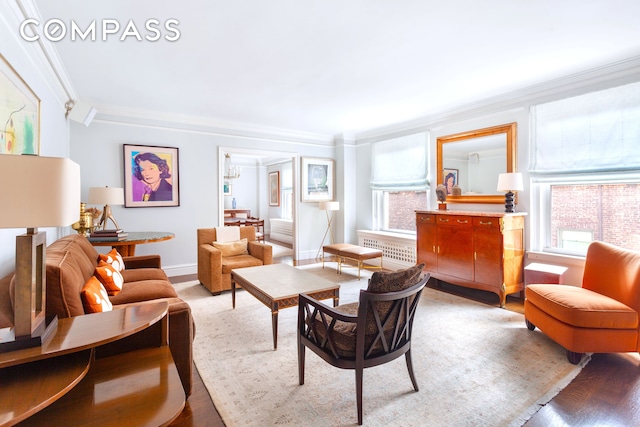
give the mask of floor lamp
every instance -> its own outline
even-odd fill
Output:
[[[334,239],[333,232],[331,228],[332,222],[334,218],[335,212],[339,210],[339,201],[320,201],[319,204],[319,209],[324,210],[327,218],[327,228],[325,232],[316,256],[318,258],[324,244],[327,234],[330,234],[331,240],[331,244],[334,244]],[[331,214],[328,213],[331,211]]]
[[[52,227],[67,226],[77,221],[80,203],[80,167],[70,159],[27,155],[0,155],[0,204],[2,211],[0,218],[0,228],[26,228],[26,234],[16,236],[14,318],[13,336],[4,338],[0,344],[0,352],[41,345],[55,327],[58,319],[46,319],[46,232],[38,232],[38,227]]]

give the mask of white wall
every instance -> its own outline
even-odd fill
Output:
[[[30,87],[41,100],[40,123],[40,154],[45,156],[60,157],[69,157],[69,132],[66,119],[64,105],[66,99],[65,95],[60,89],[53,75],[48,72],[48,67],[37,46],[22,40],[18,34],[19,23],[24,19],[14,2],[4,2],[0,3],[0,53]],[[27,230],[21,229],[12,229],[6,230],[0,229],[0,278],[15,270],[15,236],[22,234]],[[47,232],[47,243],[53,242],[65,230],[51,229],[39,229]],[[18,182],[11,185],[19,185]]]
[[[221,187],[219,168],[219,147],[235,147],[240,150],[261,149],[268,145],[270,151],[287,153],[295,152],[302,156],[334,158],[334,147],[326,144],[300,143],[252,137],[230,136],[200,128],[195,130],[180,128],[169,122],[156,125],[118,122],[101,118],[99,112],[97,118],[88,127],[75,123],[71,124],[71,158],[81,166],[83,200],[87,199],[89,186],[107,186],[124,187],[122,144],[150,145],[176,147],[179,151],[180,207],[134,208],[112,207],[114,216],[122,228],[129,231],[168,231],[175,234],[175,238],[167,241],[138,246],[135,254],[148,254],[157,253],[162,256],[163,266],[169,275],[190,274],[196,272],[196,228],[217,227],[221,208],[219,204]],[[298,249],[300,259],[313,257],[323,232],[321,212],[317,208],[317,203],[304,203],[299,208],[298,226],[299,230]],[[263,200],[266,195],[266,188],[260,188],[260,179],[266,178],[266,168],[243,167],[241,179],[234,183],[233,194],[236,198],[238,207],[248,207],[260,215],[265,208]],[[250,192],[251,185],[256,188]]]

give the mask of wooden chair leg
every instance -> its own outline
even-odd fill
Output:
[[[405,354],[405,357],[407,366],[411,381],[416,392],[420,390],[419,389],[414,373],[412,364],[411,351],[412,350],[408,350]]]
[[[363,423],[363,368],[355,368],[356,378],[356,389],[357,405],[358,425],[362,425]]]
[[[305,346],[299,342],[298,343],[298,359],[299,381],[299,385],[304,385],[304,381],[305,361]]]

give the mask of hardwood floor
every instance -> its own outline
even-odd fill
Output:
[[[594,354],[592,359],[573,381],[550,402],[539,410],[524,426],[530,427],[569,426],[576,427],[599,426],[625,426],[640,425],[640,356],[635,352],[625,354]],[[195,369],[193,392],[184,411],[170,426],[174,427],[203,426],[219,427],[224,425],[196,369]],[[498,306],[498,298],[495,294],[432,281],[428,284],[441,290],[488,304]],[[523,299],[511,296],[507,298],[506,309],[523,313]],[[171,277],[172,282],[177,283],[188,280],[196,280],[196,276]],[[278,261],[298,265],[316,263],[313,259],[294,263],[291,258]]]

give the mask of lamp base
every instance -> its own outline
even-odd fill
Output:
[[[505,195],[505,212],[508,213],[514,213],[515,211],[514,195],[516,195],[512,192],[507,192]]]
[[[0,353],[2,353],[29,348],[36,347],[43,345],[48,339],[54,335],[57,330],[58,317],[54,315],[54,316],[46,319],[45,322],[41,323],[31,336],[27,336],[15,337],[15,328],[10,329],[6,335],[0,335]]]

